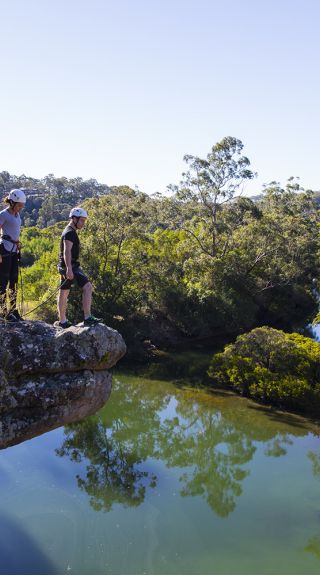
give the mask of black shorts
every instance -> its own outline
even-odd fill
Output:
[[[79,266],[71,268],[73,272],[74,276],[73,280],[66,279],[65,275],[66,273],[66,269],[60,266],[58,266],[58,270],[60,274],[61,278],[60,287],[61,290],[69,290],[74,282],[75,281],[80,288],[83,288],[89,281],[88,277],[87,277]]]

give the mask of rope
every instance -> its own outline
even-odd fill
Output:
[[[23,312],[24,304],[24,295],[23,286],[22,275],[21,268],[19,265],[20,281],[20,286],[21,296],[20,309],[21,313]]]
[[[34,308],[23,314],[21,317],[23,317],[23,318],[30,314],[34,311],[39,308],[52,298],[61,288],[67,280],[67,277],[46,299]]]

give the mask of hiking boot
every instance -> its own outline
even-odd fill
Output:
[[[11,323],[16,323],[20,321],[17,316],[13,313],[15,312],[11,312],[6,316],[5,320]]]
[[[17,321],[23,321],[23,319],[18,310],[16,309],[15,309],[8,315],[15,317]]]
[[[83,321],[84,326],[91,326],[95,325],[103,320],[101,319],[103,318],[96,318],[95,316],[91,315],[88,318],[84,319],[84,323]]]

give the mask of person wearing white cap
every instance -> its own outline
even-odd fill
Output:
[[[4,200],[8,207],[0,212],[0,228],[1,232],[0,239],[0,318],[12,322],[16,322],[22,319],[16,307],[17,297],[18,273],[18,267],[20,248],[21,244],[19,239],[20,235],[21,222],[20,213],[26,202],[26,197],[24,191],[20,189],[12,189]],[[10,305],[9,310],[7,304],[7,289],[9,285],[9,295]]]
[[[85,224],[88,216],[87,211],[80,207],[76,207],[71,210],[69,215],[70,221],[62,233],[60,243],[60,254],[58,268],[61,278],[60,288],[58,298],[58,309],[59,321],[57,325],[64,329],[73,325],[67,319],[66,315],[68,296],[74,280],[82,290],[82,300],[85,326],[91,326],[96,324],[102,320],[96,317],[91,314],[92,291],[92,285],[88,278],[81,269],[79,260],[80,246],[77,230],[81,230]]]

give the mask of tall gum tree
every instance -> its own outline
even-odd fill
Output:
[[[193,218],[194,230],[189,225],[186,230],[196,240],[202,252],[214,258],[219,254],[219,234],[226,225],[221,216],[223,205],[230,201],[240,192],[244,181],[255,177],[255,173],[249,169],[250,161],[246,156],[241,155],[243,144],[239,139],[232,137],[226,137],[214,145],[205,159],[190,155],[185,155],[184,158],[190,169],[182,174],[182,180],[179,186],[169,188],[175,192],[178,199],[183,202],[190,202],[198,205],[198,218]],[[205,235],[209,240],[202,237],[198,230],[205,226]],[[202,225],[197,228],[197,223]]]

